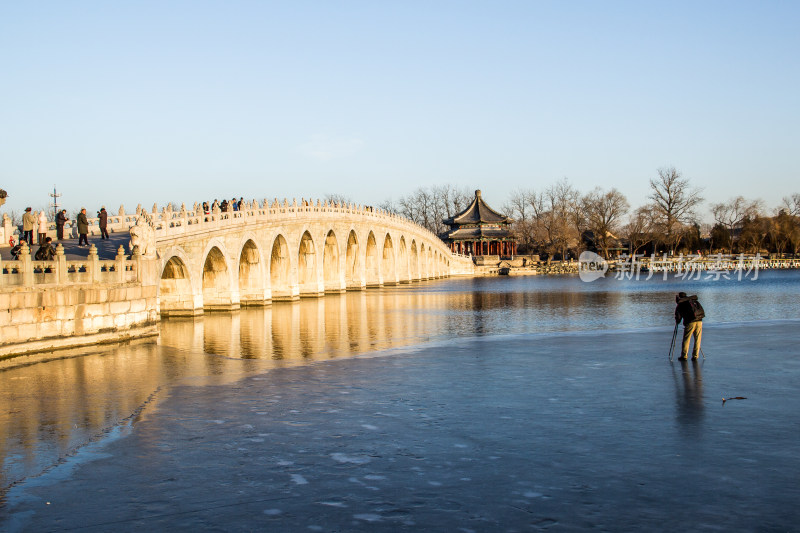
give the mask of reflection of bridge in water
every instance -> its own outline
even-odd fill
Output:
[[[48,355],[0,360],[0,403],[15,406],[0,417],[0,460],[0,500],[4,488],[14,482],[38,473],[93,437],[118,424],[142,408],[158,389],[182,383],[201,385],[230,383],[247,374],[409,345],[451,334],[451,325],[445,312],[460,295],[407,288],[344,293],[273,306],[249,308],[229,313],[212,313],[193,319],[172,318],[161,323],[159,342],[136,342],[65,350],[55,359]]]

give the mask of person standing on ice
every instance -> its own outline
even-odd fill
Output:
[[[692,354],[692,360],[697,360],[700,352],[702,333],[702,320],[704,317],[704,312],[703,308],[700,304],[696,295],[689,296],[684,292],[680,292],[676,297],[676,304],[675,315],[676,327],[683,319],[684,325],[684,329],[680,361],[686,361],[692,336],[694,339],[694,344]]]

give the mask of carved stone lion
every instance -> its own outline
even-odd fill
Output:
[[[132,255],[140,254],[146,257],[154,257],[156,253],[155,232],[149,220],[144,216],[140,215],[135,226],[130,229],[131,240],[130,238],[129,246]]]

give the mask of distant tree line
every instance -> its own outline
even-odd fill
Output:
[[[748,200],[740,196],[725,202],[709,206],[715,222],[710,225],[699,222],[698,211],[704,201],[701,190],[695,186],[674,167],[658,169],[656,176],[649,180],[648,203],[632,210],[626,196],[615,188],[605,189],[598,187],[588,192],[582,192],[564,179],[539,189],[520,189],[513,192],[500,211],[514,220],[513,230],[518,243],[518,252],[553,259],[576,257],[584,250],[593,250],[607,258],[623,252],[631,253],[684,254],[697,253],[800,253],[800,192],[784,199],[782,205],[769,214],[760,200]],[[465,209],[473,199],[473,193],[464,187],[446,185],[420,188],[397,200],[385,201],[377,207],[403,216],[427,228],[438,235],[442,235],[449,229],[441,222]]]
[[[473,193],[466,188],[448,184],[439,186],[421,187],[396,201],[390,200],[385,201],[378,206],[379,208],[405,217],[439,235],[450,229],[443,224],[443,220],[452,217],[467,208],[474,197]]]
[[[514,226],[521,252],[549,257],[576,257],[582,250],[591,249],[609,258],[613,252],[686,254],[697,253],[799,253],[800,249],[800,192],[784,199],[782,205],[769,214],[760,200],[748,200],[741,196],[710,206],[714,221],[711,226],[699,223],[698,210],[704,200],[699,189],[695,187],[673,167],[657,170],[657,176],[649,180],[650,193],[646,204],[631,211],[625,195],[616,189],[605,190],[599,187],[584,195],[564,179],[540,190],[527,189],[515,191],[504,208],[507,214],[516,220]]]

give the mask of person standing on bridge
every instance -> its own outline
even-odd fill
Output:
[[[46,213],[43,209],[38,216],[38,235],[37,243],[40,247],[43,245],[47,236],[48,224]]]
[[[107,231],[108,213],[103,205],[98,213],[99,222],[99,226],[101,233],[101,239],[109,239],[109,235]]]
[[[78,246],[83,246],[82,242],[87,246],[89,246],[88,239],[88,234],[89,228],[88,219],[86,215],[86,209],[82,208],[77,218],[77,222],[79,237]]]
[[[23,224],[23,232],[22,239],[28,242],[29,246],[33,246],[33,231],[36,224],[36,218],[31,211],[32,211],[32,207],[27,207],[24,214],[22,218]]]
[[[60,241],[64,239],[64,229],[65,223],[69,220],[66,213],[68,212],[64,209],[59,212],[56,216],[56,220],[57,238]]]

